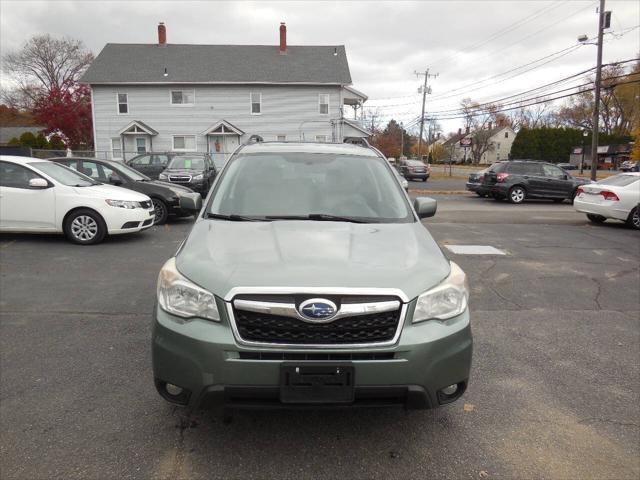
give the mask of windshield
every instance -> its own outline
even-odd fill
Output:
[[[41,162],[33,162],[28,164],[64,185],[71,186],[84,187],[94,185],[98,185],[102,184],[66,166],[48,161]]]
[[[415,221],[405,196],[382,158],[332,154],[304,153],[256,153],[238,156],[228,165],[216,187],[206,211],[210,214],[268,220],[288,219],[297,220],[347,220],[370,223],[398,223]]]
[[[125,175],[131,179],[135,181],[149,181],[150,178],[146,176],[126,165],[121,163],[111,162],[107,165],[115,170]]]
[[[169,163],[167,167],[169,169],[187,169],[204,170],[204,158],[195,156],[175,156]]]
[[[630,185],[640,180],[640,176],[624,174],[619,174],[621,175],[616,175],[602,180],[597,183],[601,185],[620,186],[622,187]]]

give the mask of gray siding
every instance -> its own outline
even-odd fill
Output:
[[[274,86],[270,85],[224,86],[211,85],[139,86],[99,86],[93,85],[93,96],[95,121],[96,151],[101,152],[111,152],[111,138],[118,137],[118,132],[134,120],[140,120],[159,132],[152,138],[152,150],[157,151],[172,151],[172,135],[196,135],[198,152],[207,151],[207,137],[202,133],[219,121],[224,119],[246,133],[240,140],[244,141],[254,134],[260,135],[266,140],[276,140],[278,135],[286,135],[287,140],[315,140],[316,135],[326,135],[330,142],[335,134],[341,140],[340,127],[333,127],[331,122],[340,119],[341,93],[340,86]],[[174,89],[195,90],[195,104],[191,106],[170,106],[170,91]],[[262,92],[262,114],[253,116],[250,112],[250,92]],[[129,114],[120,116],[117,112],[117,93],[128,93]],[[318,98],[319,93],[328,93],[330,97],[329,115],[319,114]],[[125,152],[135,152],[133,136],[125,136]]]

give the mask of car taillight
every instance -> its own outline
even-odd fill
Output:
[[[576,191],[576,196],[578,196],[585,192],[584,191],[582,187],[579,187]]]
[[[507,179],[508,175],[507,173],[498,173],[496,176],[496,180],[498,183],[502,183],[503,182]]]
[[[484,175],[480,175],[478,178],[479,183],[480,182],[483,182],[484,180]]]
[[[619,197],[614,193],[609,191],[601,191],[600,194],[601,195],[603,196],[604,200],[619,201]]]

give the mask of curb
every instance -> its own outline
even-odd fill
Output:
[[[417,193],[435,195],[464,195],[471,194],[471,192],[464,190],[433,190],[413,189],[409,189],[409,193]]]

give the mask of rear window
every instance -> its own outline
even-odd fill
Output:
[[[601,185],[619,186],[624,187],[632,184],[640,180],[640,176],[623,174],[619,174],[621,175],[616,175],[600,181],[597,183]]]
[[[495,163],[490,166],[486,171],[491,172],[500,172],[504,171],[506,167],[506,163],[500,162],[499,163]]]

